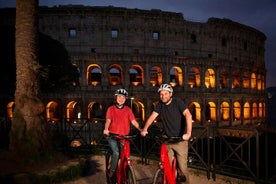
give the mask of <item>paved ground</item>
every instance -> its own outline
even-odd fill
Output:
[[[102,156],[96,155],[91,157],[91,160],[92,166],[91,170],[86,177],[84,177],[78,178],[73,181],[65,182],[62,184],[105,184],[104,161],[104,157]],[[248,181],[240,180],[226,176],[217,175],[216,182],[212,179],[208,180],[205,173],[197,170],[191,169],[191,174],[190,176],[191,180],[191,184],[254,184],[254,182]],[[144,165],[140,164],[134,159],[133,160],[136,178],[137,180],[137,184],[151,184],[153,179],[154,172],[156,171],[157,167],[157,162],[153,162],[148,165]]]

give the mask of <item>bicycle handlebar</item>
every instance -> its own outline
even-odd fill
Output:
[[[123,135],[119,134],[109,133],[109,136],[106,136],[112,138],[119,140],[120,140],[124,139],[129,140],[137,136],[138,135]]]

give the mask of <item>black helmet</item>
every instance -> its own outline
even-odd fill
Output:
[[[122,89],[117,89],[115,92],[114,96],[120,95],[124,95],[127,99],[128,97],[128,92],[124,89],[120,88]]]
[[[168,92],[173,92],[173,88],[168,84],[161,84],[158,90],[158,93],[163,90],[170,91]]]

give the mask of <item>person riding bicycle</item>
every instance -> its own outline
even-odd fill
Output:
[[[187,162],[188,156],[188,141],[191,136],[192,130],[192,116],[186,104],[179,98],[173,96],[173,88],[168,84],[161,84],[158,90],[160,100],[148,118],[143,129],[141,133],[142,136],[146,136],[149,132],[147,130],[160,113],[162,118],[162,122],[165,134],[169,137],[181,136],[184,141],[172,144],[168,143],[166,145],[170,159],[172,159],[175,151],[177,159],[178,164],[180,171],[180,178],[181,182],[189,183],[189,174]],[[185,116],[185,123],[183,122],[184,118]]]
[[[123,147],[123,143],[120,143],[120,149],[117,142],[115,139],[109,138],[109,134],[129,135],[131,126],[131,124],[141,132],[141,129],[139,124],[136,120],[131,108],[125,105],[126,100],[128,97],[128,93],[125,89],[121,88],[117,90],[116,89],[114,96],[115,103],[112,105],[108,107],[106,114],[106,120],[104,129],[103,133],[107,138],[108,143],[113,153],[111,159],[110,174],[109,174],[111,178],[113,177],[117,166],[120,155],[120,151]]]

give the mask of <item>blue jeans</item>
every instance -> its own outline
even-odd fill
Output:
[[[110,167],[110,171],[115,171],[117,167],[121,151],[123,147],[123,143],[119,141],[112,138],[108,138],[107,140],[110,147],[112,151],[111,163]],[[120,145],[120,149],[119,147]]]

